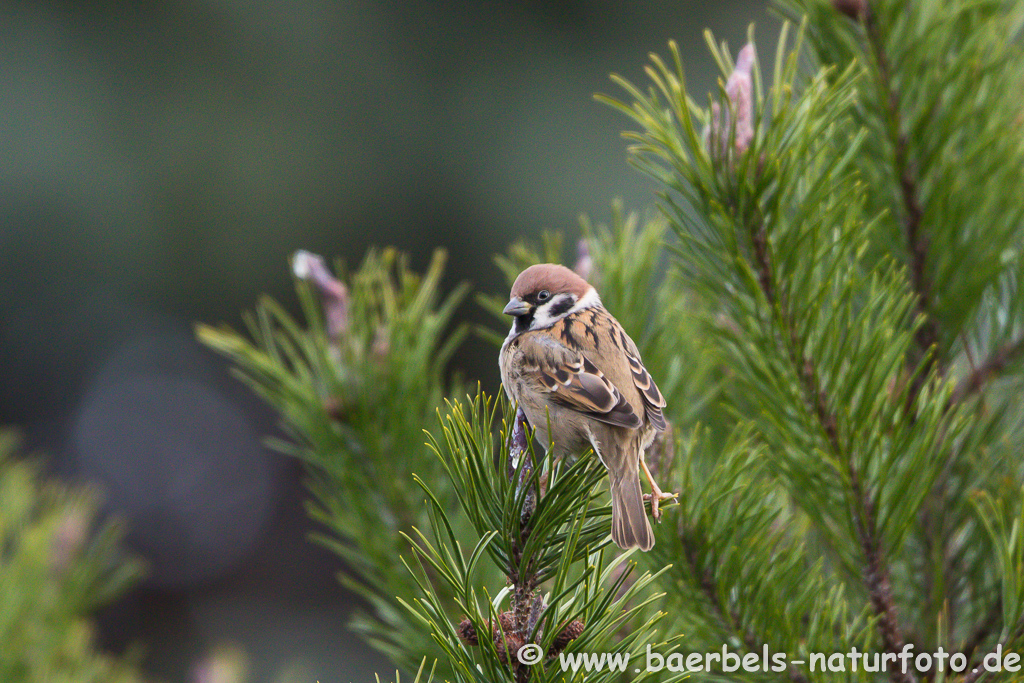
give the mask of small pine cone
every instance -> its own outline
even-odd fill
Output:
[[[506,632],[503,637],[499,632],[495,637],[495,647],[499,660],[504,664],[508,664],[513,661],[515,656],[524,645],[524,639],[518,635]]]
[[[327,396],[323,401],[323,407],[328,416],[337,421],[343,421],[346,416],[346,407],[340,397],[334,396]]]
[[[493,634],[495,638],[500,638],[502,632],[508,634],[514,631],[514,621],[512,611],[507,611],[499,614],[498,617],[498,623],[493,630]]]
[[[867,0],[833,0],[833,7],[842,14],[856,21],[860,21],[865,16],[867,9]]]
[[[561,632],[555,638],[547,654],[549,658],[555,656],[559,653],[573,640],[577,638],[581,635],[585,625],[583,621],[577,619],[565,625]]]
[[[460,622],[457,629],[458,634],[461,640],[466,644],[474,646],[479,644],[477,632],[471,621],[467,617]]]

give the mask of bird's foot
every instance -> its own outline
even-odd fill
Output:
[[[652,474],[645,461],[643,452],[641,452],[640,462],[640,466],[650,486],[652,493],[643,495],[643,500],[651,500],[651,506],[652,516],[656,522],[661,520],[661,512],[659,508],[661,501],[678,498],[679,493],[666,493],[662,491],[655,481]]]
[[[678,497],[680,493],[671,492],[667,493],[662,491],[655,485],[651,494],[642,494],[645,501],[650,500],[652,515],[655,521],[660,521],[661,517],[661,512],[659,508],[660,502],[664,500],[672,500]]]

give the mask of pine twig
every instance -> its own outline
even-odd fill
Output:
[[[940,332],[938,322],[931,313],[932,284],[927,272],[928,238],[920,231],[924,212],[919,196],[919,179],[909,158],[909,142],[903,130],[898,94],[892,83],[891,69],[874,13],[869,5],[862,16],[869,45],[877,66],[879,83],[888,116],[890,141],[893,145],[895,170],[899,178],[899,188],[903,211],[903,227],[910,258],[910,270],[913,289],[916,294],[918,313],[924,317],[924,322],[915,334],[915,339],[923,356],[922,362],[926,364],[915,376],[908,398],[912,406],[927,377],[927,371],[935,362],[933,347],[938,343]]]
[[[739,614],[722,603],[719,597],[718,587],[710,572],[702,571],[694,544],[687,539],[685,535],[681,535],[681,542],[683,547],[688,568],[700,585],[701,591],[712,607],[719,620],[725,629],[740,639],[750,652],[759,652],[765,644],[757,639],[754,634],[747,629],[743,628]],[[787,673],[792,683],[809,683],[807,677],[800,671],[791,666],[787,666]]]
[[[543,602],[540,595],[536,593],[537,577],[528,564],[523,576],[518,572],[523,551],[530,532],[530,519],[536,507],[536,493],[531,489],[526,492],[521,515],[522,531],[520,537],[513,540],[513,560],[510,564],[508,579],[513,588],[510,598],[511,633],[501,636],[510,640],[511,649],[506,653],[509,661],[527,641],[540,614],[543,610]],[[514,480],[520,457],[528,461],[522,465],[519,477],[514,484],[518,490],[529,485],[534,465],[529,447],[525,413],[518,407],[514,420],[510,444],[509,468],[505,475]],[[516,659],[515,664],[516,683],[526,683],[530,677],[531,668]]]
[[[981,391],[989,381],[998,375],[1001,371],[1014,362],[1024,356],[1024,336],[1013,341],[1008,342],[992,353],[959,382],[954,389],[947,404],[948,409]]]
[[[995,628],[999,622],[999,618],[1002,612],[1002,599],[997,599],[992,604],[985,616],[958,650],[967,656],[971,656],[982,644]]]
[[[906,643],[899,627],[888,568],[885,564],[875,526],[874,511],[874,504],[863,490],[855,469],[850,465],[851,485],[855,506],[859,505],[861,509],[859,514],[855,511],[855,521],[857,528],[859,542],[865,555],[866,564],[864,578],[875,614],[879,617],[878,627],[886,652],[895,653],[901,651]],[[915,680],[913,674],[894,669],[889,673],[893,681],[907,683]]]
[[[999,643],[988,651],[985,655],[977,660],[961,679],[961,683],[974,683],[983,675],[988,672],[982,664],[989,655],[994,653],[1024,636],[1024,619],[1018,620],[1013,630],[1008,636],[1005,641]]]

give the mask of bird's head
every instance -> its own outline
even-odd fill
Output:
[[[502,312],[515,318],[513,330],[517,333],[548,327],[560,319],[576,311],[600,304],[600,300],[595,289],[571,269],[556,264],[538,264],[525,269],[516,279],[511,289],[510,300]]]

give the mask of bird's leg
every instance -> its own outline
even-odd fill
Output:
[[[548,484],[550,472],[546,471],[540,475],[539,480],[539,485],[541,496],[545,495],[547,491]]]
[[[528,447],[532,435],[529,431],[529,425],[524,412],[521,408],[517,408],[509,441],[509,454],[507,475],[510,481],[514,480],[518,470],[519,477],[515,484],[517,496],[529,482],[536,464],[533,459],[533,451]],[[524,525],[536,508],[536,492],[530,488],[525,494],[521,514]],[[521,462],[525,458],[529,458],[527,462]]]
[[[652,515],[655,521],[660,521],[661,513],[659,509],[659,505],[662,500],[674,499],[678,497],[679,493],[666,493],[662,491],[655,481],[645,461],[645,454],[642,449],[640,456],[640,465],[649,483],[652,493],[643,495],[644,500],[651,500],[651,505]]]

